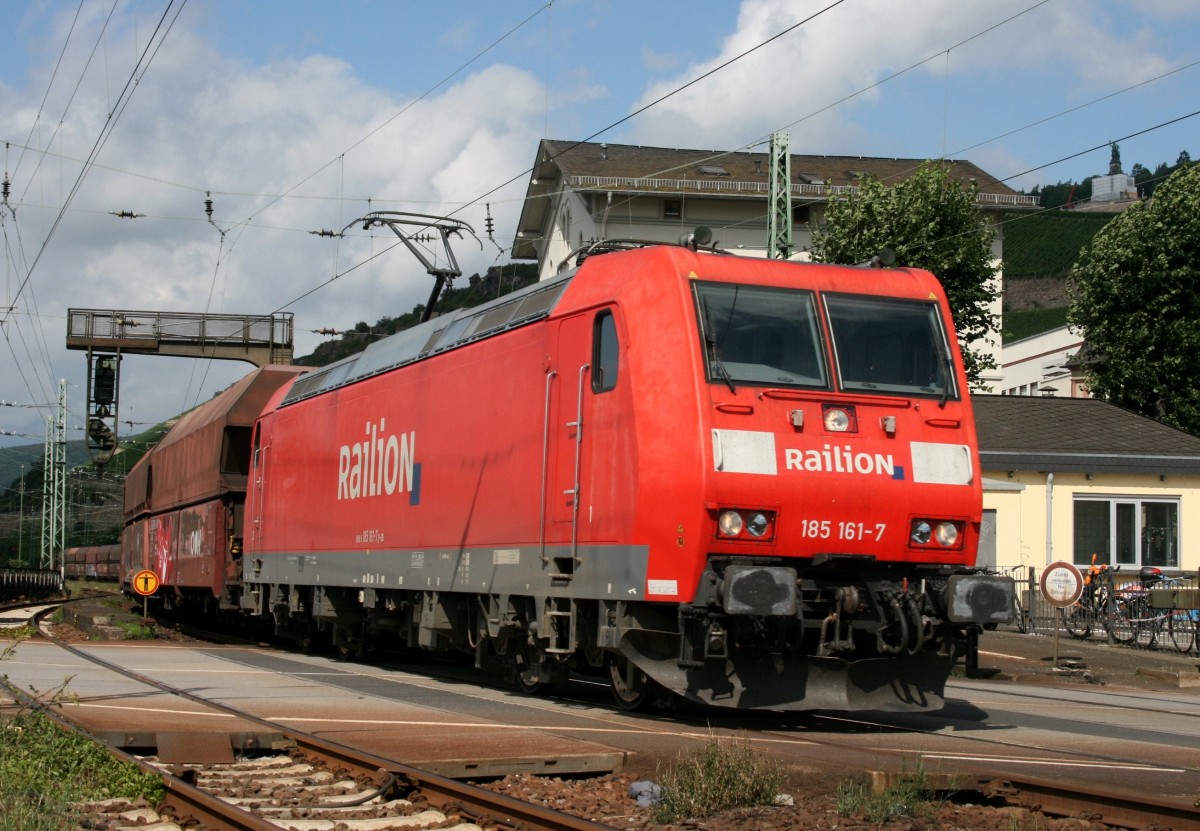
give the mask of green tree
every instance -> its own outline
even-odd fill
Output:
[[[861,181],[855,193],[830,200],[820,227],[813,227],[812,256],[816,262],[847,263],[865,262],[887,247],[896,252],[896,265],[927,269],[941,280],[949,301],[969,379],[976,384],[984,371],[997,367],[991,354],[973,349],[967,345],[997,332],[997,319],[989,308],[998,295],[992,246],[995,233],[976,208],[977,184],[951,181],[947,165],[927,161],[912,176],[890,187],[870,177]]]
[[[1200,165],[1192,164],[1182,167],[1156,188],[1153,200],[1135,204],[1107,225],[1082,252],[1068,281],[1069,309],[1068,322],[1083,335],[1094,360],[1085,368],[1092,393],[1115,404],[1194,433],[1200,433]]]

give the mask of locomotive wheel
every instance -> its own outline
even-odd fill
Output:
[[[332,638],[336,654],[340,659],[351,661],[361,658],[363,651],[363,645],[361,640],[354,637],[352,630],[346,626],[336,626]]]
[[[623,656],[615,656],[609,659],[608,666],[610,685],[615,702],[620,709],[630,711],[639,710],[649,702],[649,690],[651,683],[645,674]]]
[[[302,653],[309,655],[323,654],[329,646],[329,637],[328,632],[321,632],[314,621],[310,619],[301,627],[301,631],[297,638],[297,646]]]
[[[547,696],[553,693],[557,686],[556,682],[540,680],[539,666],[541,662],[543,654],[541,650],[533,646],[527,646],[517,657],[517,663],[515,677],[515,684],[520,691],[529,695]]]

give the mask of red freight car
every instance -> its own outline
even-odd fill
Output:
[[[205,609],[215,604],[233,608],[230,584],[239,584],[243,508],[249,462],[249,446],[253,424],[272,392],[304,370],[300,367],[270,366],[258,369],[218,395],[184,415],[149,453],[131,470],[126,481],[121,579],[127,587],[133,575],[143,569],[153,570],[160,578],[159,596],[170,605],[194,603]]]
[[[107,545],[73,547],[65,550],[63,554],[65,575],[68,579],[115,581],[120,580],[121,546],[117,544]]]
[[[256,427],[247,508],[242,607],[303,638],[326,630],[346,653],[382,642],[474,651],[479,663],[502,662],[531,690],[552,683],[572,669],[607,672],[620,702],[633,706],[658,685],[691,699],[725,706],[779,709],[938,707],[948,672],[972,625],[1008,619],[1012,582],[973,573],[981,516],[981,488],[973,417],[945,295],[928,272],[787,263],[660,246],[590,257],[577,269],[493,302],[429,321],[278,390]]]

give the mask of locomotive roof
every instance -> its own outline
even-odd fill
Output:
[[[295,384],[284,398],[282,406],[322,393],[504,331],[531,323],[548,316],[575,272],[531,285],[479,306],[458,310],[423,323],[371,344],[363,351],[312,373]]]
[[[363,351],[317,370],[298,380],[288,391],[278,406],[284,407],[303,400],[512,329],[530,324],[551,315],[581,266],[481,305],[458,310],[397,333],[372,344]],[[890,269],[876,273],[873,282],[876,287],[884,286],[885,275],[908,275],[909,279],[920,270],[905,269]],[[731,263],[762,264],[768,260],[741,257],[726,253],[701,252],[703,256],[728,257]],[[655,243],[638,243],[642,250],[689,252],[687,248]],[[852,270],[854,266],[823,266],[827,268]],[[619,253],[604,253],[593,256],[608,258]]]

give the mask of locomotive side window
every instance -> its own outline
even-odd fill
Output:
[[[695,296],[709,382],[730,385],[828,387],[828,383],[813,292],[801,290],[730,284],[695,283]]]
[[[892,298],[840,295],[825,295],[841,389],[857,391],[956,397],[949,347],[936,303]]]
[[[593,392],[603,392],[613,389],[617,384],[619,365],[619,347],[614,317],[611,311],[606,311],[597,315],[594,325],[592,365],[594,369],[592,376]]]

